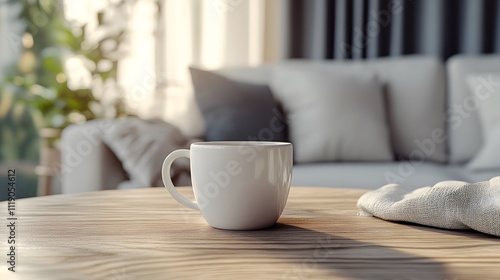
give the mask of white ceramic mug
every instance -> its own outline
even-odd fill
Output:
[[[163,183],[174,199],[185,206],[194,209],[199,210],[208,224],[215,228],[235,230],[249,230],[266,228],[274,225],[284,209],[287,200],[291,182],[293,159],[293,151],[292,144],[283,142],[246,142],[227,141],[223,142],[200,142],[191,144],[190,150],[183,149],[174,151],[165,158],[162,168],[162,175]],[[170,176],[170,169],[174,160],[180,157],[190,158],[191,176],[195,201],[191,201],[183,196],[175,189]]]

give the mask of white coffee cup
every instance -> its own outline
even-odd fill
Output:
[[[216,228],[234,230],[249,230],[266,228],[275,224],[284,209],[287,200],[291,182],[293,162],[293,151],[292,144],[283,142],[246,142],[227,141],[223,142],[200,142],[191,144],[190,150],[183,149],[177,150],[168,155],[164,161],[162,168],[163,183],[174,199],[186,207],[199,210],[206,221],[209,225]],[[195,201],[190,200],[180,194],[173,185],[170,175],[170,169],[174,160],[180,157],[190,158],[191,176]]]

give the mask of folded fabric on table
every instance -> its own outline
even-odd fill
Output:
[[[405,191],[397,184],[389,184],[378,189],[367,193],[360,197],[356,206],[362,211],[360,215],[371,215],[386,220],[407,222],[447,229],[472,229],[492,235],[500,236],[500,177],[495,177],[488,181],[475,183],[470,183],[458,181],[447,181],[441,182],[431,187],[424,187],[409,193]]]

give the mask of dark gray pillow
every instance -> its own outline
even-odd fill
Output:
[[[229,79],[221,75],[212,72],[190,67],[191,76],[194,88],[196,101],[201,111],[206,126],[205,139],[211,141],[288,141],[288,131],[285,118],[281,108],[274,98],[268,86],[246,83]]]

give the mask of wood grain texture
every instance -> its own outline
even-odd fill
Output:
[[[171,198],[164,188],[104,191],[70,195],[61,195],[17,200],[18,273],[8,272],[5,261],[7,232],[3,228],[1,238],[0,279],[311,279],[498,279],[500,275],[500,238],[470,231],[448,231],[413,225],[387,222],[371,217],[357,216],[356,201],[365,191],[327,188],[303,188],[293,187],[285,210],[278,224],[270,229],[258,231],[225,231],[209,227],[197,211],[186,209]],[[6,221],[6,202],[0,204],[2,220]],[[190,187],[180,187],[181,193],[192,195]]]

